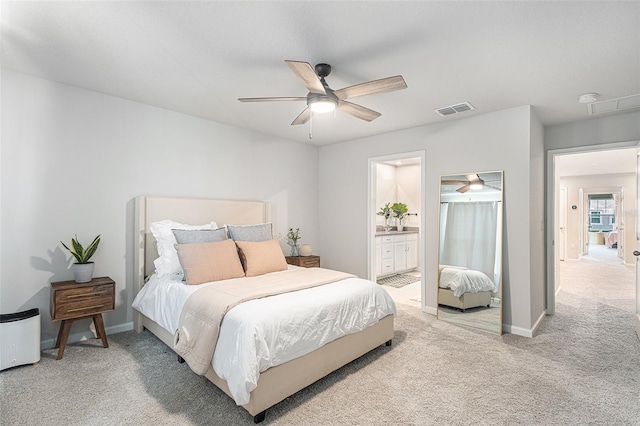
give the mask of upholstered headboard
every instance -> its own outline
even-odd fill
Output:
[[[154,261],[158,256],[154,239],[149,230],[149,225],[154,222],[166,219],[170,219],[181,223],[197,225],[204,224],[214,221],[220,227],[226,224],[247,225],[267,222],[271,222],[271,212],[270,203],[259,201],[227,200],[184,198],[154,197],[138,196],[135,200],[135,238],[134,263],[135,271],[134,276],[135,284],[134,291],[136,295],[144,284],[145,277],[151,275],[154,271]]]

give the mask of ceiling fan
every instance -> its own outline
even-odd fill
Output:
[[[484,188],[487,188],[499,191],[502,191],[498,187],[486,184],[484,180],[480,178],[479,174],[469,174],[464,176],[468,179],[466,180],[442,180],[441,185],[462,185],[460,188],[456,189],[457,192],[464,193],[470,190],[480,190]]]
[[[399,90],[408,87],[401,75],[371,81],[343,88],[335,91],[329,87],[325,80],[331,71],[331,65],[323,63],[317,64],[314,69],[308,62],[285,60],[286,63],[293,72],[303,83],[310,92],[304,97],[272,97],[250,98],[238,98],[240,102],[298,101],[307,101],[307,106],[290,125],[296,125],[305,124],[311,118],[312,112],[317,113],[331,112],[336,109],[358,118],[369,122],[379,117],[381,113],[348,101],[347,99],[368,95]]]

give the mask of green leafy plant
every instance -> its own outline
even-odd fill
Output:
[[[392,206],[389,204],[391,203],[387,203],[382,207],[381,207],[379,212],[377,212],[377,215],[383,216],[385,219],[389,219],[392,215],[393,211],[392,210]]]
[[[78,240],[76,234],[75,237],[71,239],[71,249],[61,241],[62,246],[70,252],[75,258],[79,264],[84,264],[89,263],[89,259],[93,256],[99,244],[100,240],[100,235],[97,236],[86,249],[83,246]]]
[[[402,220],[408,212],[408,209],[406,204],[402,203],[395,203],[390,207],[393,212],[394,217],[399,218],[397,219]]]
[[[293,229],[294,228],[289,228],[289,230],[287,234],[287,244],[291,246],[297,246],[297,242],[301,237],[299,228]]]

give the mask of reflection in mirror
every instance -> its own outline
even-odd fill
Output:
[[[495,333],[502,334],[502,269],[501,265],[502,253],[502,229],[503,171],[442,176],[440,188],[440,224],[438,298],[438,319],[464,326],[482,329]]]

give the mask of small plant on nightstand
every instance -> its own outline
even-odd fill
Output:
[[[100,242],[100,234],[89,244],[86,249],[83,246],[78,240],[77,235],[71,239],[71,249],[61,241],[62,246],[70,252],[75,258],[78,261],[72,265],[72,271],[74,276],[74,280],[79,283],[88,282],[92,280],[95,263],[88,261],[95,253]]]

